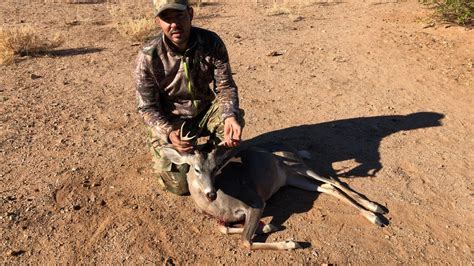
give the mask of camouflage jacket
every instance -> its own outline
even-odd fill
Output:
[[[222,110],[222,120],[237,114],[239,106],[237,88],[232,77],[227,51],[223,42],[215,33],[199,28],[193,27],[190,34],[189,47],[182,55],[169,45],[167,40],[162,33],[155,39],[148,43],[138,55],[135,73],[136,91],[138,102],[138,110],[147,125],[155,129],[157,134],[163,141],[168,142],[168,136],[171,131],[178,128],[184,119],[190,119],[207,110],[216,97]]]

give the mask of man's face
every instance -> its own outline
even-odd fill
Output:
[[[187,47],[191,29],[191,23],[193,16],[193,12],[192,8],[188,8],[187,10],[183,11],[169,9],[164,11],[158,16],[156,20],[166,37],[171,41],[181,50],[186,49]]]

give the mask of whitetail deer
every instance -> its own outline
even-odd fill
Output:
[[[287,185],[310,191],[322,192],[333,196],[355,207],[363,216],[376,225],[384,225],[383,217],[377,214],[385,214],[384,207],[363,198],[334,179],[325,178],[318,175],[306,165],[298,152],[284,145],[271,143],[262,145],[245,147],[240,146],[222,155],[216,155],[216,149],[209,153],[204,153],[197,151],[193,154],[181,154],[172,148],[163,148],[161,152],[176,164],[190,164],[190,169],[187,179],[192,199],[202,211],[217,218],[225,223],[218,226],[220,231],[227,234],[241,233],[244,246],[251,249],[271,249],[288,250],[302,247],[297,242],[291,241],[268,243],[258,243],[252,241],[253,236],[259,228],[260,233],[268,233],[278,230],[275,226],[268,224],[260,228],[259,227],[261,217],[267,200],[282,187]],[[225,168],[230,166],[229,162],[237,160],[234,158],[238,158],[240,167],[233,167],[229,172]],[[228,226],[229,224],[244,221],[244,227],[238,228]]]

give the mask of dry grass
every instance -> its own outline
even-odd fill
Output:
[[[157,32],[160,31],[159,26],[155,24],[154,18],[154,14],[151,0],[137,0],[133,1],[127,0],[122,1],[107,1],[107,8],[115,24],[115,27],[123,37],[133,42],[143,42],[156,35]],[[194,7],[195,17],[198,17],[202,6],[224,0],[189,0],[189,4]],[[70,1],[95,1],[93,0],[67,0]]]
[[[112,17],[118,31],[122,36],[129,40],[133,42],[143,42],[146,40],[157,31],[157,26],[154,21],[153,16],[152,10],[149,4],[145,6],[148,8],[142,8],[142,10],[137,10],[135,6],[129,6],[124,3],[120,5],[109,5],[107,9]],[[132,11],[133,9],[133,13],[129,13]]]
[[[144,41],[156,32],[157,26],[154,22],[154,19],[141,18],[139,19],[130,19],[117,23],[117,29],[121,35],[127,38],[132,41],[137,42],[142,42]]]
[[[65,0],[64,2],[72,4],[93,4],[102,3],[106,1],[107,0]]]
[[[291,18],[297,16],[298,13],[300,13],[300,9],[320,1],[321,0],[273,0],[273,2],[271,6],[265,11],[266,15],[270,16],[287,15]]]
[[[35,29],[29,25],[25,27],[9,28],[10,29],[0,27],[0,64],[9,64],[13,63],[16,57],[19,56],[29,55],[48,51],[61,45],[64,41],[62,37],[58,34],[51,40],[44,39],[37,35]]]
[[[270,16],[287,15],[291,14],[291,10],[287,2],[286,1],[282,3],[276,3],[278,2],[273,3],[272,7],[270,8],[266,11],[266,15]]]
[[[311,5],[318,4],[322,5],[326,4],[337,3],[342,2],[342,0],[260,0],[255,3],[266,6],[266,10],[265,15],[270,16],[286,15],[292,20],[297,20],[301,19],[301,16],[297,15],[301,13],[301,9]]]

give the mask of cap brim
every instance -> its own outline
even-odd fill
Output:
[[[159,16],[163,11],[173,9],[171,10],[176,10],[183,11],[187,9],[187,5],[182,4],[178,4],[177,3],[173,4],[168,4],[162,7],[158,10],[155,12],[155,16]]]

